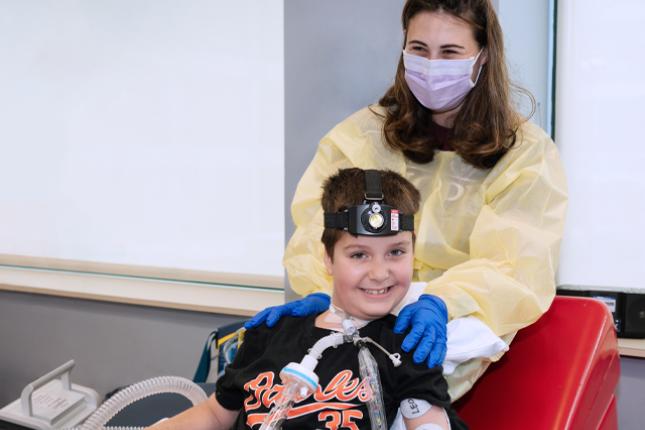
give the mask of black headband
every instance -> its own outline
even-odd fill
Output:
[[[401,231],[414,231],[414,216],[409,214],[402,214],[396,209],[384,203],[384,197],[381,186],[381,176],[379,171],[373,170],[365,170],[365,199],[362,205],[353,206],[342,212],[324,214],[324,224],[325,228],[344,230],[356,235],[379,236],[387,236],[396,234]]]

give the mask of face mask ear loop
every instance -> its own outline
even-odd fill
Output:
[[[474,81],[470,79],[471,86],[474,87],[477,83],[481,74],[483,68],[483,64],[480,64],[478,72],[476,77]],[[485,48],[482,48],[479,52],[475,57],[473,63],[473,67],[477,62],[482,53]],[[472,75],[472,67],[471,69],[471,77]]]

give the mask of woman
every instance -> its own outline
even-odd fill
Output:
[[[315,156],[298,185],[292,206],[292,214],[297,228],[288,245],[284,261],[292,288],[301,295],[330,290],[330,280],[325,272],[319,239],[324,225],[320,208],[321,182],[340,168],[391,169],[412,182],[422,193],[422,207],[416,217],[415,280],[427,282],[426,295],[400,313],[396,328],[401,331],[413,326],[402,347],[405,351],[417,346],[415,361],[427,360],[429,366],[440,363],[445,352],[445,308],[450,319],[474,315],[509,343],[518,330],[532,323],[547,310],[555,294],[555,275],[566,207],[566,184],[557,150],[545,132],[519,115],[512,107],[501,29],[490,0],[407,0],[402,15],[405,41],[394,84],[375,106],[362,109],[336,126],[322,139]],[[250,324],[273,323],[282,315],[302,315],[326,310],[328,299],[319,293],[260,314]],[[448,379],[453,400],[464,394],[487,367],[489,360],[472,360],[461,365]]]

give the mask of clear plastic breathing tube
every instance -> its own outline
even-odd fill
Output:
[[[280,376],[284,386],[283,391],[260,428],[260,430],[278,430],[282,428],[282,425],[287,418],[289,411],[295,403],[306,398],[310,394],[308,388],[302,389],[300,382],[297,378],[285,378],[281,371]],[[302,395],[306,393],[306,396]]]
[[[331,347],[336,347],[346,341],[345,335],[339,333],[333,333],[318,340],[305,356],[300,363],[291,362],[281,370],[280,377],[283,384],[283,389],[274,406],[270,411],[259,430],[279,430],[288,416],[289,411],[293,405],[307,398],[316,391],[318,384],[318,376],[313,372],[320,358],[325,350]]]
[[[377,343],[368,337],[361,338],[352,318],[345,315],[342,321],[343,333],[333,333],[318,340],[300,363],[291,362],[280,371],[280,377],[283,384],[283,390],[259,430],[280,430],[284,422],[288,417],[288,413],[294,404],[304,400],[316,391],[318,384],[318,377],[314,371],[322,354],[326,349],[340,345],[345,342],[352,343],[358,347],[359,371],[361,375],[361,379],[367,381],[371,396],[367,403],[372,430],[387,430],[387,423],[377,362],[365,344],[371,343],[388,355],[395,367],[401,365],[400,354],[391,354]]]
[[[365,344],[368,342],[373,343],[387,354],[390,358],[395,366],[400,365],[400,356],[397,354],[391,354],[384,349],[370,338],[361,338],[357,329],[351,317],[345,317],[341,323],[346,337],[350,339],[359,349],[358,357],[359,365],[359,371],[362,380],[367,382],[367,386],[370,392],[370,396],[366,403],[370,418],[371,430],[387,430],[387,423],[380,379],[377,362]]]
[[[139,400],[152,395],[164,393],[174,393],[182,395],[195,405],[204,401],[207,399],[207,395],[201,388],[191,381],[185,378],[172,376],[164,376],[145,380],[130,386],[118,392],[105,402],[79,427],[75,428],[71,430],[138,430],[142,427],[104,427],[106,423],[127,406]]]
[[[368,348],[363,344],[360,348],[358,353],[359,367],[359,371],[362,379],[367,382],[370,392],[369,400],[367,400],[367,406],[370,418],[371,426],[372,430],[387,430],[387,421],[385,413],[384,404],[377,363]]]
[[[144,430],[147,428],[145,427],[137,427],[125,426],[127,427],[119,426],[112,426],[108,427],[101,427],[100,430]],[[80,429],[80,427],[75,427],[70,430],[76,430]]]

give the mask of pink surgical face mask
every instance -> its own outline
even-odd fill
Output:
[[[475,82],[471,79],[474,66],[482,51],[474,57],[461,60],[447,60],[443,59],[433,60],[403,52],[403,59],[405,70],[405,79],[410,90],[421,104],[430,110],[442,112],[456,108],[475,85],[481,72],[482,66],[480,65]]]

